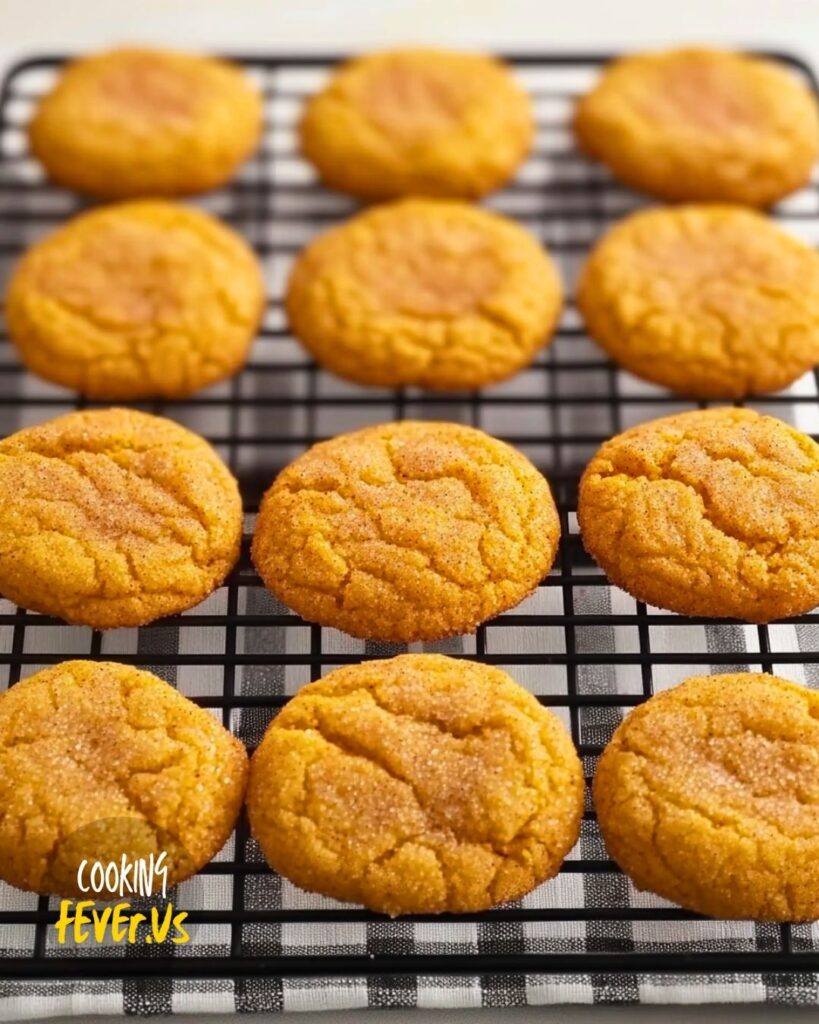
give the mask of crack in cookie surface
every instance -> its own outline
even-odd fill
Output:
[[[547,482],[522,454],[474,429],[451,424],[407,422],[368,428],[319,444],[281,473],[263,500],[254,535],[252,558],[264,581],[277,597],[304,617],[363,637],[409,642],[471,631],[482,621],[519,602],[534,589],[553,563],[559,536],[559,521]]]
[[[620,726],[601,757],[594,783],[595,804],[608,850],[640,888],[649,889],[688,908],[716,916],[805,921],[819,916],[819,720],[819,697],[807,688],[763,674],[746,673],[694,678],[653,698],[634,712]]]
[[[84,213],[30,249],[12,276],[7,299],[7,317],[11,336],[28,368],[49,380],[99,398],[183,397],[234,373],[243,363],[263,313],[264,287],[259,265],[241,238],[208,214],[176,204],[153,201],[135,201]]]
[[[82,859],[117,861],[124,852],[131,860],[166,852],[170,886],[195,872],[217,853],[231,832],[244,795],[248,759],[243,747],[212,717],[152,674],[116,663],[73,661],[47,669],[19,683],[0,696],[0,803],[5,811],[0,823],[0,875],[14,886],[38,892],[80,896],[76,874]]]
[[[243,514],[237,484],[208,443],[173,422],[122,408],[70,414],[16,433],[0,443],[0,592],[24,607],[97,628],[139,625],[195,605],[217,587],[238,558]]]
[[[436,389],[474,389],[506,378],[530,362],[538,349],[549,341],[561,310],[562,286],[555,265],[536,239],[508,219],[462,203],[414,199],[376,207],[321,235],[300,255],[289,278],[286,301],[289,321],[295,333],[320,363],[342,376],[361,383],[384,386],[416,385]]]
[[[748,410],[714,409],[687,413],[637,426],[604,444],[588,466],[581,481],[578,514],[584,545],[614,582],[645,602],[685,614],[740,618],[756,623],[796,615],[819,604],[819,447],[810,438],[779,421]]]
[[[303,689],[274,721],[253,758],[248,803],[252,828],[271,864],[300,886],[391,913],[477,910],[519,896],[555,873],[578,835],[583,799],[582,769],[567,732],[557,718],[498,669],[435,655],[407,655],[388,661],[376,661],[342,669]]]
[[[781,390],[819,362],[819,257],[816,252],[755,212],[735,207],[704,205],[642,211],[617,224],[594,249],[582,273],[577,298],[589,332],[618,363],[640,376],[686,395],[728,398]]]

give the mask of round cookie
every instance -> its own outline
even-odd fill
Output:
[[[578,303],[589,333],[621,366],[646,379],[684,394],[707,398],[735,398],[783,389],[819,362],[819,254],[758,213],[741,207],[694,205],[637,212],[613,227],[593,250],[578,284]]]
[[[691,616],[730,617],[760,623],[804,613],[819,604],[819,444],[781,421],[746,409],[722,408],[684,413],[639,425],[606,442],[587,466],[580,483],[578,519],[584,545],[614,584],[649,604]]]
[[[501,186],[512,175],[530,150],[535,133],[530,101],[507,68],[497,60],[483,55],[426,49],[409,49],[372,53],[344,64],[317,95],[308,100],[300,124],[301,147],[306,158],[313,164],[326,185],[365,200],[378,200],[410,195],[477,198]]]
[[[592,789],[600,828],[611,855],[639,889],[650,890],[690,910],[717,917],[787,921],[819,918],[819,695],[803,687],[766,674],[742,673],[692,678],[656,696],[634,710],[618,728],[600,760]]]
[[[44,167],[50,179],[63,186],[104,199],[197,194],[217,187],[226,182],[257,146],[262,128],[262,106],[259,94],[240,69],[224,61],[179,52],[147,49],[119,49],[74,60],[61,73],[54,88],[39,102],[28,130],[30,150]]]
[[[582,769],[570,737],[559,720],[505,673],[491,666],[434,655],[406,655],[342,668],[303,688],[272,722],[252,760],[247,802],[251,828],[271,866],[302,888],[393,915],[410,913],[475,912],[515,899],[556,874],[578,837],[585,789]]]
[[[819,119],[816,102],[809,90],[782,66],[771,61],[724,51],[694,48],[642,54],[617,60],[607,67],[597,85],[577,105],[573,126],[579,144],[590,156],[605,163],[625,184],[671,201],[712,200],[766,207],[805,184],[819,152]]]
[[[452,423],[407,421],[368,427],[316,445],[281,472],[262,500],[253,540],[252,559],[264,583],[281,601],[306,619],[367,639],[407,643],[473,632],[482,622],[515,605],[531,593],[553,565],[561,527],[547,481],[521,453],[478,430]]]
[[[71,413],[15,433],[0,442],[0,593],[23,607],[97,629],[141,625],[196,605],[219,586],[238,558],[242,533],[242,505],[235,479],[206,441],[172,421],[123,408]]]
[[[131,861],[166,855],[159,868],[167,868],[167,889],[198,871],[218,853],[232,832],[243,800],[247,774],[247,754],[242,744],[212,716],[153,674],[117,663],[70,661],[40,671],[0,695],[0,877],[20,889],[77,898],[114,898],[117,892],[83,893],[78,875],[82,860],[89,860],[80,882],[87,887],[93,861],[120,864],[123,854]],[[162,875],[156,875],[153,892],[161,891]]]
[[[259,266],[251,250],[237,234],[206,213],[169,202],[147,200],[109,206],[80,215],[26,252],[11,280],[5,304],[9,333],[27,367],[46,379],[95,398],[131,400],[149,397],[181,398],[235,373],[243,365],[264,309],[264,284]]]
[[[413,385],[442,390],[474,389],[506,378],[526,366],[549,339],[560,314],[563,287],[553,262],[534,237],[510,220],[467,204],[450,201],[412,199],[373,208],[320,236],[302,252],[291,273],[286,298],[287,313],[293,331],[322,365],[343,377],[360,383],[391,387]]]

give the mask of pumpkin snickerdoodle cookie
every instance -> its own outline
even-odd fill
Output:
[[[301,148],[328,186],[369,201],[409,195],[474,198],[498,188],[512,175],[530,149],[535,132],[530,102],[507,68],[501,62],[483,55],[423,49],[383,51],[363,56],[344,64],[319,93],[308,101],[300,125]]]
[[[387,386],[417,385],[433,389],[473,389],[506,378],[529,363],[539,347],[548,342],[561,310],[562,286],[553,262],[534,237],[513,222],[495,214],[459,202],[411,199],[373,208],[320,236],[301,254],[290,277],[285,307],[293,330],[321,364],[340,375],[360,383]]]
[[[41,893],[83,898],[78,872],[83,861],[119,864],[124,854],[128,862],[164,855],[168,888],[195,873],[217,854],[233,830],[243,799],[247,774],[247,755],[243,746],[215,718],[151,673],[117,663],[69,661],[36,673],[0,694],[0,878],[19,888]],[[154,892],[161,888],[161,875],[156,875]]]
[[[816,102],[809,90],[783,67],[771,61],[729,52],[698,47],[627,56],[610,64],[595,87],[578,102],[573,126],[581,147],[608,166],[626,184],[669,200],[713,200],[765,207],[805,184],[819,152],[819,119]]]
[[[764,216],[743,207],[692,205],[637,212],[613,227],[591,253],[578,285],[578,304],[590,334],[623,368],[678,392],[705,398],[735,398],[784,388],[819,362],[819,253],[789,235]]]
[[[281,472],[263,499],[253,539],[252,558],[265,584],[280,600],[306,619],[337,628],[357,637],[398,642],[430,640],[471,632],[483,621],[519,603],[534,590],[553,563],[559,539],[559,520],[547,481],[520,452],[474,428],[449,423],[408,421],[368,427],[316,445]]]
[[[803,613],[819,604],[819,444],[777,419],[744,409],[722,408],[684,413],[639,425],[606,442],[587,466],[580,483],[578,518],[584,545],[614,584],[646,603],[693,616],[730,617],[762,623]]]
[[[29,127],[29,146],[54,182],[84,193],[110,199],[137,196],[167,196],[196,194],[222,185],[257,146],[262,126],[262,99],[241,70],[224,61],[186,53],[148,49],[119,49],[74,60],[62,71],[53,89],[40,101]]]
[[[583,807],[583,771],[569,735],[556,717],[500,669],[436,655],[406,655],[342,668],[303,688],[273,721],[252,760],[247,802],[252,830],[270,864],[300,887],[391,914],[477,911],[520,897],[556,873],[578,836]]]
[[[264,284],[259,266],[251,250],[239,236],[207,213],[173,203],[150,199],[113,205],[80,215],[30,249],[19,264],[8,288],[6,311],[9,333],[27,367],[42,377],[95,398],[131,400],[147,397],[181,398],[235,373],[243,364],[261,318],[264,305]]]
[[[72,413],[22,430],[0,441],[0,594],[26,608],[99,629],[141,625],[194,606],[219,586],[238,558],[242,531],[242,507],[237,484],[214,450],[203,439],[172,421],[131,410],[111,409]]]
[[[787,921],[819,918],[819,695],[806,688],[766,674],[743,673],[692,678],[650,699],[626,717],[600,759],[592,790],[601,830],[610,854],[640,889],[650,890],[693,911],[718,917]]]

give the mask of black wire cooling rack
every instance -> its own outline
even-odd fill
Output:
[[[255,247],[266,267],[270,295],[265,322],[248,367],[234,380],[188,400],[141,405],[187,424],[214,442],[241,481],[249,533],[261,494],[281,467],[317,440],[367,423],[407,417],[457,420],[478,426],[521,448],[548,475],[560,507],[563,535],[557,566],[530,600],[465,638],[425,647],[500,665],[562,715],[592,775],[595,760],[623,713],[658,690],[695,673],[743,668],[774,671],[819,687],[819,615],[765,627],[683,618],[647,608],[612,588],[583,552],[573,519],[578,474],[599,443],[633,423],[693,406],[615,369],[585,337],[570,300],[555,341],[528,370],[503,385],[465,396],[360,389],[320,372],[286,331],[281,306],[282,283],[292,257],[316,231],[354,211],[354,204],[319,187],[296,152],[293,128],[302,99],[320,83],[336,56],[259,56],[238,58],[265,92],[267,120],[263,146],[234,182],[202,203],[238,229]],[[243,821],[225,851],[195,879],[178,887],[174,905],[188,910],[193,940],[187,947],[72,948],[54,945],[55,902],[0,886],[0,979],[349,977],[476,975],[739,973],[796,978],[800,972],[819,972],[819,933],[811,927],[708,921],[635,891],[607,857],[588,803],[580,842],[558,878],[519,903],[481,914],[392,920],[299,892],[266,869]],[[196,610],[145,628],[104,634],[67,626],[0,601],[0,687],[68,657],[110,658],[151,668],[219,716],[252,748],[277,710],[299,686],[340,664],[396,653],[398,648],[359,643],[295,617],[264,592],[249,563],[247,537],[239,566],[222,589]],[[567,125],[572,103],[606,61],[605,55],[530,55],[509,58],[534,100],[539,124],[535,151],[515,181],[489,204],[523,222],[547,245],[560,263],[570,291],[579,262],[603,228],[642,202],[576,153]],[[79,198],[47,185],[26,151],[23,125],[64,58],[38,57],[13,67],[0,91],[0,258],[7,268],[29,244],[82,207]],[[23,372],[4,334],[0,343],[0,429],[4,434],[86,403]],[[759,398],[752,405],[819,432],[817,378],[810,374],[786,394]],[[774,213],[809,241],[819,244],[819,192],[815,183],[779,207]],[[774,55],[816,88],[810,69],[786,55]]]

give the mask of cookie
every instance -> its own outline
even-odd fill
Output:
[[[548,483],[521,453],[478,430],[452,423],[410,421],[368,427],[314,446],[283,471],[263,498],[253,539],[252,558],[263,581],[278,599],[308,620],[340,629],[355,637],[405,643],[470,633],[482,622],[515,605],[532,592],[553,565],[561,528]]]
[[[264,306],[264,281],[253,253],[239,236],[205,212],[158,200],[146,200],[105,207],[82,214],[27,251],[8,285],[6,312],[9,333],[26,365],[41,377],[95,398],[131,400],[149,397],[182,398],[240,370],[260,322]]]
[[[393,915],[412,913],[475,912],[518,898],[555,874],[577,839],[583,809],[584,775],[572,741],[559,719],[505,673],[486,665],[429,654],[409,655],[342,668],[303,688],[273,721],[252,759],[247,806],[252,830],[271,866],[302,888]]]
[[[124,854],[130,862],[164,853],[168,888],[198,871],[218,853],[232,832],[244,797],[248,759],[244,747],[216,719],[153,674],[117,663],[70,661],[40,671],[0,695],[0,877],[17,888],[81,899],[94,861],[120,864]],[[81,880],[77,876],[83,860],[90,861]],[[99,898],[116,895],[106,889]],[[162,884],[157,874],[153,892]]]
[[[692,678],[637,707],[620,725],[600,759],[593,787],[594,801],[607,850],[639,889],[650,890],[688,909],[717,917],[785,921],[819,918],[819,693],[767,674],[743,673]]]
[[[684,394],[705,398],[736,398],[783,389],[819,362],[819,256],[815,250],[782,231],[772,221],[749,209],[729,206],[694,205],[637,212],[613,227],[593,250],[578,284],[578,303],[589,333],[620,365],[639,376]]]
[[[476,198],[498,188],[511,177],[534,143],[534,124],[530,101],[503,63],[483,55],[423,49],[375,52],[343,64],[324,88],[307,103],[299,126],[302,151],[328,186],[368,201],[411,195]]]
[[[189,195],[210,190],[225,183],[258,145],[262,126],[262,99],[241,70],[227,62],[185,53],[150,49],[118,49],[74,60],[61,72],[53,89],[40,100],[28,129],[30,150],[44,167],[50,179],[60,185],[101,198]]]
[[[560,314],[563,287],[553,262],[534,237],[510,220],[467,204],[442,200],[409,199],[373,208],[320,236],[302,252],[291,273],[285,303],[291,328],[320,364],[341,376],[360,383],[390,387],[412,385],[441,390],[474,389],[504,379],[530,363],[538,349],[549,340]]]
[[[577,103],[574,121],[575,135],[582,149],[605,164],[627,185],[671,201],[712,200],[766,207],[807,183],[819,150],[819,116],[813,94],[781,65],[768,60],[717,50],[694,48],[642,54],[617,60],[607,67],[597,85]]]
[[[613,583],[645,603],[691,616],[733,617],[758,624],[800,614],[819,604],[819,444],[779,420],[746,409],[720,408],[685,413],[641,424],[606,442],[587,466],[580,483],[578,517],[583,543]]]
[[[172,421],[124,408],[71,413],[20,431],[0,442],[0,594],[23,607],[97,629],[141,625],[196,605],[219,586],[238,558],[242,532],[242,506],[236,481],[208,443]]]

